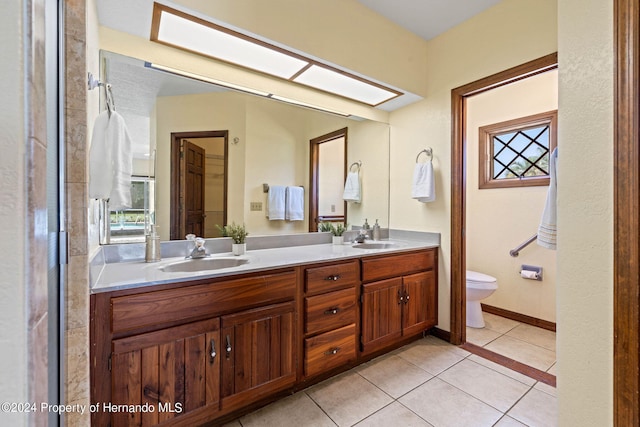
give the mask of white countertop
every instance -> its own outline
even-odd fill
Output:
[[[364,257],[382,254],[437,247],[438,245],[431,242],[402,240],[393,239],[380,242],[394,243],[392,247],[384,249],[360,249],[352,247],[352,243],[346,243],[342,245],[321,244],[254,250],[250,250],[244,255],[237,257],[247,259],[248,263],[238,266],[213,270],[190,272],[164,272],[160,268],[175,262],[184,261],[184,257],[167,258],[155,263],[146,263],[142,261],[111,263],[104,264],[95,284],[91,289],[91,293],[96,293],[178,282],[228,276],[236,274],[261,271],[318,262]],[[233,257],[231,252],[211,254],[212,258],[220,257],[224,258]]]

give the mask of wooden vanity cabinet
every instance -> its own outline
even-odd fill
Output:
[[[437,324],[437,283],[436,276],[437,254],[435,250],[427,250],[413,253],[362,259],[362,272],[363,282],[370,282],[362,284],[361,331],[361,354],[368,354],[384,349],[409,337],[414,336]]]
[[[356,260],[322,266],[305,268],[304,319],[304,374],[305,378],[313,377],[340,366],[346,365],[355,361],[357,356],[356,336],[358,313],[357,297],[356,293],[359,285],[359,262]]]

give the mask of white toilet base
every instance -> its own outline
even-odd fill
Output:
[[[485,328],[485,323],[483,317],[480,301],[466,301],[466,326],[474,328]]]

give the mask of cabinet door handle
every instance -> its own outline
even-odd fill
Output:
[[[325,280],[331,281],[335,281],[339,280],[341,276],[339,275],[330,275],[325,278]]]
[[[230,356],[232,349],[230,337],[228,334],[226,337],[226,354],[227,360]]]
[[[210,344],[210,349],[211,347],[210,354],[210,363],[213,363],[217,354],[216,351],[215,344],[215,340],[213,339],[211,339]]]
[[[398,304],[402,304],[404,301],[404,297],[403,293],[399,290],[398,291],[398,298],[399,296]]]
[[[405,295],[405,299],[404,301],[405,305],[408,304],[410,296],[409,296],[408,292],[405,291],[404,297]]]
[[[337,354],[340,350],[340,347],[335,347],[331,349],[328,349],[330,350],[324,352],[324,355],[333,355]]]
[[[333,315],[337,314],[340,310],[339,307],[333,307],[335,308],[331,308],[325,311],[324,310],[324,315]]]

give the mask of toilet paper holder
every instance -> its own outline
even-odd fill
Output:
[[[525,265],[521,265],[520,274],[521,277],[527,279],[532,280],[543,281],[543,268],[539,266]]]

